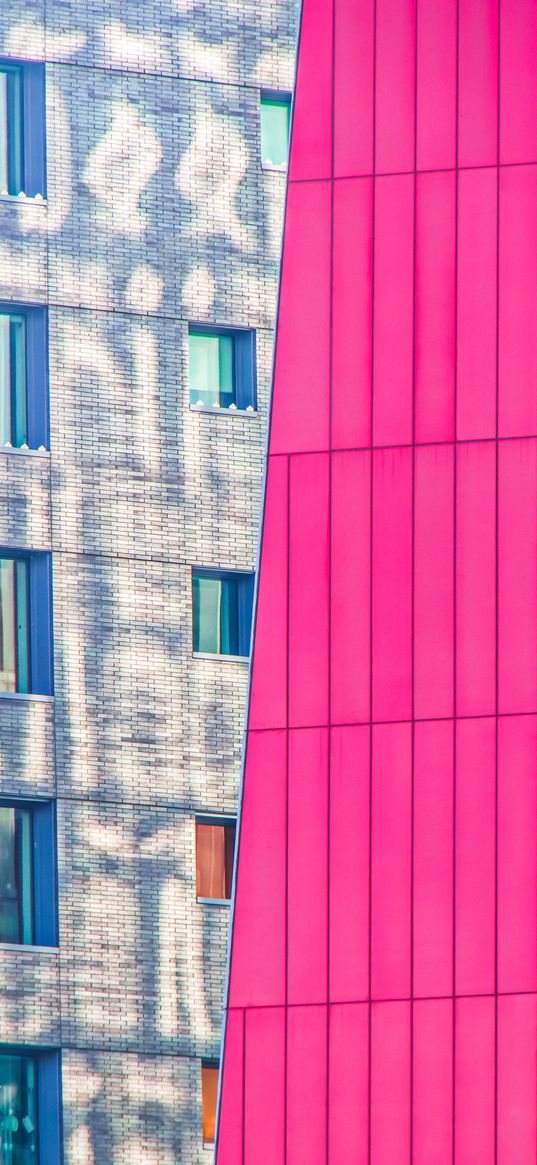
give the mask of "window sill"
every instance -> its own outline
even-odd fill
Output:
[[[206,1151],[210,1151],[214,1152],[214,1148],[215,1148],[214,1142],[210,1143],[206,1143],[204,1142],[202,1148]]]
[[[32,702],[54,703],[54,696],[34,693],[6,692],[0,692],[0,701],[5,700],[18,700]]]
[[[25,952],[46,954],[54,956],[59,955],[59,946],[45,946],[33,944],[26,944],[22,943],[18,944],[10,943],[0,943],[0,951],[5,950],[11,950],[19,952]]]
[[[280,165],[275,164],[266,162],[262,162],[261,165],[262,170],[266,171],[286,174],[288,169],[288,164]]]
[[[193,658],[217,661],[222,662],[227,662],[247,664],[249,663],[249,656],[199,652],[193,651],[192,656]]]
[[[29,205],[27,204],[46,207],[47,205],[47,200],[42,194],[30,195],[23,193],[15,195],[4,192],[0,192],[0,202],[7,202],[19,205]]]
[[[243,418],[258,417],[258,410],[250,406],[245,409],[234,407],[225,407],[190,404],[190,411],[199,413],[214,414],[230,416],[238,416]]]
[[[202,897],[198,896],[196,900],[199,904],[204,905],[222,907],[229,907],[231,903],[230,899],[225,899]]]
[[[33,449],[28,447],[15,447],[7,445],[0,445],[0,452],[9,455],[17,455],[45,458],[50,457],[50,450],[46,449],[46,447],[42,446],[37,449]]]

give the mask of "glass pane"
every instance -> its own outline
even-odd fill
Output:
[[[22,81],[20,69],[10,69],[5,72],[6,80],[6,98],[7,114],[6,118],[7,130],[7,189],[10,194],[18,194],[23,188],[22,141]]]
[[[221,654],[240,655],[238,598],[239,584],[238,579],[231,576],[224,576],[222,580],[222,593],[220,611],[220,624]]]
[[[225,840],[225,898],[231,899],[235,843],[236,827],[234,823],[224,826]]]
[[[11,414],[12,442],[15,447],[20,447],[27,442],[26,368],[25,344],[26,340],[26,322],[24,317],[13,315],[10,319],[10,367],[11,389]]]
[[[218,578],[193,575],[193,651],[220,654],[220,616],[221,582]]]
[[[17,692],[30,692],[30,660],[29,637],[29,593],[28,562],[22,558],[15,561],[16,595],[17,639]]]
[[[191,333],[189,339],[190,391],[190,404],[202,404],[209,407],[219,404],[219,382],[220,378],[219,359],[219,337],[215,335],[203,335]]]
[[[8,192],[8,138],[7,105],[7,75],[5,71],[0,71],[0,192]]]
[[[13,692],[17,690],[17,642],[15,596],[15,561],[11,559],[0,559],[0,692]]]
[[[34,1057],[0,1053],[0,1165],[37,1165],[38,1157],[36,1083],[36,1067]]]
[[[202,1114],[203,1136],[203,1144],[209,1145],[214,1143],[215,1135],[216,1112],[218,1084],[218,1066],[206,1064],[202,1064]]]
[[[0,446],[12,441],[11,412],[11,368],[10,315],[0,312]],[[0,172],[1,170],[1,138],[0,140]],[[0,95],[1,93],[1,84],[2,74],[0,74]]]
[[[281,101],[265,99],[261,101],[261,156],[263,164],[281,167],[286,167],[288,158],[290,105],[288,101]]]
[[[234,375],[233,364],[233,340],[231,336],[223,336],[219,338],[219,404],[223,407],[229,407],[230,404],[235,403]]]
[[[196,823],[197,896],[203,898],[224,899],[226,895],[225,874],[225,841],[224,826]]]
[[[19,943],[31,943],[33,939],[32,880],[32,842],[31,816],[30,811],[13,807],[0,806],[0,942]]]

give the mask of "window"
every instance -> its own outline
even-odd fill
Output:
[[[217,329],[189,326],[189,355],[190,403],[193,408],[224,409],[256,411],[255,359],[255,332],[250,329]]]
[[[16,196],[22,192],[30,196],[45,195],[44,101],[44,65],[9,61],[0,61],[0,194]]]
[[[261,155],[262,165],[270,168],[285,169],[288,161],[290,121],[290,108],[291,98],[289,94],[267,92],[261,94]]]
[[[202,1065],[202,1127],[203,1145],[208,1148],[214,1146],[215,1136],[217,1101],[219,1068],[218,1061],[210,1060],[203,1060]]]
[[[0,549],[0,694],[31,693],[49,695],[52,691],[51,642],[51,596],[50,555],[43,553],[28,554],[14,553]]]
[[[0,304],[0,446],[40,448],[48,445],[47,335],[46,309],[19,307]]]
[[[204,901],[226,902],[230,900],[231,896],[235,842],[236,824],[234,820],[197,818],[196,823],[196,877],[197,899]]]
[[[59,1063],[57,1052],[27,1052],[20,1049],[0,1045],[0,1165],[56,1165],[60,1159],[59,1097]]]
[[[249,655],[253,598],[254,574],[248,573],[194,569],[192,575],[193,607],[193,649],[195,653],[225,656],[245,657]]]
[[[52,946],[57,945],[56,908],[55,825],[54,807],[51,802],[35,803],[0,800],[0,943]]]

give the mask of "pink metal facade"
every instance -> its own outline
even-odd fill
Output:
[[[537,921],[536,769],[537,661],[537,6],[533,0],[304,0],[285,232],[259,590],[230,972],[217,1165],[536,1165]]]

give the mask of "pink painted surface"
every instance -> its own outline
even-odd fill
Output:
[[[283,257],[257,616],[230,963],[217,1165],[535,1165],[537,1047],[537,189],[537,6],[530,0],[500,0],[500,46],[497,0],[305,0]],[[501,74],[501,122],[498,126],[498,62]]]

